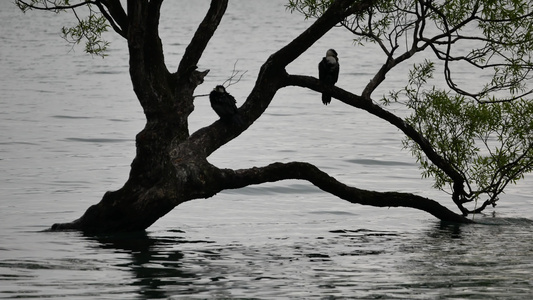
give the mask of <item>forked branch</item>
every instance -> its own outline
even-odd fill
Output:
[[[225,81],[224,81],[222,85],[226,87],[226,88],[239,82],[242,78],[247,72],[248,71],[243,71],[241,74],[241,71],[236,70],[236,66],[238,61],[238,59],[234,64],[231,76]],[[238,77],[235,81],[235,79],[238,75]],[[228,83],[227,85],[225,84]]]

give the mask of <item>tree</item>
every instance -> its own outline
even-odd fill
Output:
[[[109,26],[128,42],[130,74],[134,90],[146,117],[146,126],[136,137],[136,153],[127,182],[117,191],[107,192],[99,203],[92,206],[76,221],[52,225],[52,230],[78,230],[89,233],[144,230],[179,204],[195,199],[211,197],[223,190],[289,179],[306,180],[326,192],[353,203],[383,207],[409,207],[425,211],[442,220],[457,222],[472,222],[466,216],[496,202],[498,196],[509,182],[514,182],[532,169],[531,128],[530,116],[533,109],[530,101],[524,99],[530,92],[526,84],[531,78],[532,14],[526,1],[472,1],[388,0],[290,0],[287,8],[317,20],[296,38],[270,56],[261,68],[254,87],[239,110],[243,124],[229,124],[220,120],[189,134],[188,118],[193,110],[194,92],[210,70],[197,71],[197,64],[227,9],[228,0],[212,0],[209,9],[183,54],[177,70],[170,72],[165,64],[158,28],[162,0],[143,1],[129,0],[125,9],[119,0],[68,1],[64,0],[16,0],[21,9],[40,9],[52,11],[73,11],[79,22],[75,27],[62,29],[66,39],[75,43],[85,40],[87,53],[104,55],[106,44],[100,36]],[[305,162],[275,163],[266,166],[235,170],[218,168],[207,161],[207,157],[243,132],[265,112],[278,90],[288,86],[296,86],[330,94],[334,98],[352,107],[364,110],[398,127],[406,136],[405,145],[410,148],[425,170],[423,175],[436,177],[436,188],[449,188],[453,200],[462,213],[457,214],[433,200],[406,193],[368,191],[345,185],[313,165]],[[384,63],[360,94],[323,84],[313,76],[289,74],[285,68],[332,28],[339,25],[353,32],[357,43],[377,43],[384,53]],[[444,61],[444,76],[450,91],[425,87],[436,68],[430,60],[413,68],[405,88],[375,101],[373,93],[392,69],[423,51],[433,52],[437,60]],[[492,79],[481,90],[473,92],[455,82],[452,71],[459,62],[467,63],[471,69],[493,70]],[[388,105],[403,104],[414,112],[410,117],[402,118],[384,108]],[[482,193],[490,196],[479,208],[469,210],[463,204],[476,200]],[[457,54],[454,47],[462,42],[475,42],[467,54]],[[75,12],[87,8],[85,19]],[[480,30],[466,34],[475,24]],[[481,151],[480,145],[488,148],[486,152]]]

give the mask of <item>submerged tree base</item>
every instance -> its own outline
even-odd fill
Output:
[[[202,179],[202,184],[210,186],[202,189],[205,193],[203,199],[211,196],[224,189],[234,189],[246,186],[289,179],[306,180],[321,189],[351,203],[379,207],[403,207],[412,208],[424,211],[445,222],[462,223],[473,223],[472,220],[450,210],[434,200],[408,193],[371,191],[360,189],[343,184],[311,164],[302,162],[276,163],[263,167],[236,170],[216,168],[206,162],[194,164],[199,169],[176,172],[183,174],[194,174]],[[107,192],[101,202],[90,207],[81,218],[69,223],[61,223],[55,224],[51,227],[52,231],[78,230],[90,234],[143,231],[156,221],[184,201],[178,201],[166,193],[170,189],[139,193],[144,198],[130,199],[124,199],[120,195],[132,195],[132,191],[126,191],[127,186],[116,192]],[[190,176],[185,176],[180,180],[185,180]],[[176,181],[176,186],[180,183]]]

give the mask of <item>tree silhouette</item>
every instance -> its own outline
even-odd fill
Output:
[[[130,74],[134,90],[146,117],[146,126],[136,137],[136,153],[127,182],[117,191],[107,192],[99,203],[92,206],[74,222],[53,224],[52,230],[79,230],[89,233],[144,230],[179,204],[196,199],[211,197],[223,190],[289,179],[306,180],[326,192],[353,203],[383,207],[409,207],[425,211],[442,220],[457,222],[472,222],[465,216],[495,204],[500,194],[508,183],[516,181],[532,169],[531,103],[524,98],[531,93],[526,84],[531,81],[532,15],[527,1],[443,1],[342,0],[332,1],[289,1],[288,8],[316,20],[302,33],[270,56],[261,67],[254,86],[243,105],[237,109],[243,121],[230,125],[220,120],[189,134],[188,119],[193,110],[194,92],[210,70],[199,71],[196,66],[226,11],[228,0],[212,0],[209,9],[183,54],[177,70],[171,72],[165,64],[159,30],[159,22],[162,0],[129,0],[124,7],[119,0],[70,1],[16,0],[21,9],[40,9],[54,11],[88,9],[85,19],[76,14],[77,26],[62,29],[66,39],[75,43],[85,40],[87,53],[104,55],[107,43],[100,38],[108,25],[128,42]],[[207,161],[207,157],[243,132],[265,112],[278,90],[290,86],[296,86],[327,94],[348,105],[379,117],[400,129],[406,136],[405,145],[410,148],[424,169],[423,175],[435,177],[435,187],[448,190],[462,214],[457,214],[433,200],[407,193],[368,191],[345,185],[313,165],[305,162],[273,163],[265,166],[246,169],[221,169]],[[335,26],[342,26],[354,34],[357,43],[377,43],[384,55],[383,65],[359,94],[323,83],[315,77],[288,73],[285,68]],[[384,81],[389,71],[421,52],[432,52],[436,61],[442,61],[444,77],[449,91],[425,87],[436,68],[431,60],[414,66],[405,87],[383,98],[373,99],[373,93]],[[493,74],[486,86],[474,92],[456,82],[453,71],[459,62],[471,69],[491,69]],[[392,104],[401,104],[413,111],[412,116],[401,118],[385,108]],[[490,197],[480,206],[470,211],[465,205],[485,194]],[[455,45],[473,42],[468,53],[456,53]]]

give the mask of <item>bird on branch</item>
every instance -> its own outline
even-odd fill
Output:
[[[326,51],[326,56],[322,58],[318,66],[319,72],[319,79],[322,83],[327,85],[332,86],[337,82],[339,74],[339,61],[337,53],[334,49],[330,49]],[[331,101],[331,95],[326,93],[322,93],[322,101],[324,105],[328,105]]]
[[[227,124],[231,124],[235,125],[240,126],[244,124],[242,117],[238,113],[236,105],[236,101],[234,97],[226,91],[225,87],[221,85],[217,85],[209,95],[210,103],[213,109],[223,122]]]

